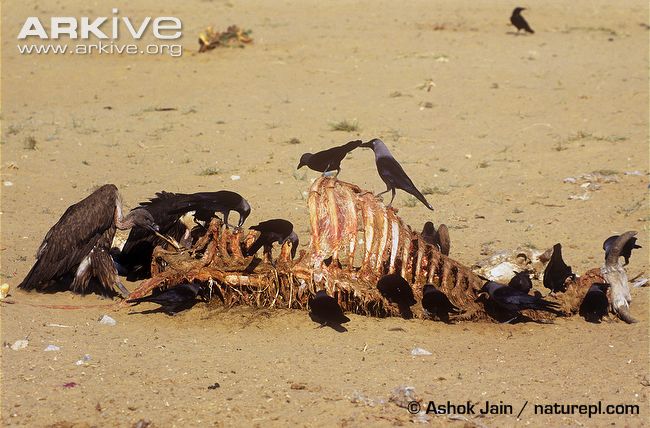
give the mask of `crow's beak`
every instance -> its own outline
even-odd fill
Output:
[[[304,165],[305,167],[305,164],[301,162],[300,162],[297,167],[296,169],[299,169],[303,167]]]

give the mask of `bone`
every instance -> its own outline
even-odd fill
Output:
[[[191,252],[180,252],[157,249],[154,255],[155,277],[142,283],[129,297],[135,298],[145,296],[155,287],[169,287],[188,282],[213,280],[229,305],[242,304],[257,306],[306,309],[308,296],[324,288],[330,296],[336,296],[343,310],[363,315],[382,316],[400,316],[399,307],[383,298],[376,287],[377,279],[390,270],[407,280],[416,300],[422,300],[422,285],[430,283],[447,296],[450,302],[463,312],[454,317],[460,320],[495,321],[482,303],[475,301],[484,281],[467,267],[446,256],[431,245],[426,245],[393,210],[387,208],[370,193],[348,183],[329,178],[318,178],[311,187],[308,198],[311,232],[308,252],[303,250],[297,260],[292,261],[287,258],[289,247],[283,247],[275,265],[261,264],[250,272],[238,259],[237,242],[242,239],[241,232],[225,231],[220,222],[212,221],[206,235],[200,239],[201,247],[195,245]],[[577,314],[578,308],[591,284],[595,282],[605,282],[605,274],[614,277],[607,282],[621,281],[617,287],[623,303],[618,303],[619,315],[625,320],[625,305],[629,306],[629,290],[625,273],[617,259],[615,264],[610,259],[604,268],[586,272],[581,278],[568,278],[566,292],[547,297],[561,308],[560,312],[565,315]],[[557,314],[526,309],[525,316],[542,321],[552,320]],[[325,265],[323,260],[334,254],[340,255],[348,264],[340,266]],[[359,226],[363,229],[364,247],[356,245]],[[413,309],[413,316],[424,317],[420,304]],[[249,246],[255,235],[243,237],[244,247]],[[363,259],[360,267],[354,267],[354,260]],[[193,255],[204,251],[200,260]]]
[[[638,321],[630,315],[629,310],[631,299],[627,276],[626,272],[619,260],[622,251],[626,244],[638,233],[634,231],[628,231],[619,236],[612,245],[609,251],[604,265],[601,270],[606,282],[610,284],[610,303],[612,311],[621,319],[627,323],[635,323]]]

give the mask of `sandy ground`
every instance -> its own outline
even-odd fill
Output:
[[[111,8],[84,1],[2,2],[2,280],[15,287],[31,267],[38,244],[65,209],[102,183],[116,183],[128,208],[162,190],[188,192],[229,189],[242,193],[254,207],[247,224],[281,216],[295,223],[304,245],[308,242],[308,215],[303,194],[316,173],[294,170],[300,155],[354,139],[382,137],[437,210],[433,214],[400,192],[396,202],[402,217],[416,229],[427,219],[451,227],[452,257],[469,266],[492,251],[530,244],[543,249],[561,241],[566,261],[579,273],[602,264],[601,242],[611,234],[637,229],[643,249],[634,253],[627,272],[648,274],[648,4],[639,0],[613,4],[607,1],[535,2],[525,14],[536,33],[531,36],[514,36],[507,20],[515,4],[503,1],[327,1],[143,1],[118,5],[121,17],[176,16],[183,20],[183,57],[147,55],[19,55],[15,37],[27,16],[111,16]],[[472,426],[648,426],[648,288],[633,289],[632,312],[641,322],[589,324],[577,317],[550,325],[444,324],[417,320],[373,319],[353,315],[346,334],[316,327],[303,312],[198,306],[177,316],[110,311],[109,302],[93,296],[27,294],[12,288],[12,304],[1,305],[2,341],[10,344],[28,336],[29,347],[18,351],[2,347],[2,424],[9,426],[129,426],[145,419],[155,426],[236,425],[389,425],[428,421],[433,425]],[[456,421],[443,415],[414,416],[387,400],[398,386],[412,386],[424,403],[504,403],[513,405],[514,415],[477,415]],[[209,24],[222,28],[233,23],[253,30],[254,44],[243,49],[224,49],[196,55],[198,33]],[[534,415],[533,404],[593,404],[639,404],[639,416]],[[346,159],[340,178],[378,192],[383,189],[369,151],[359,150]],[[590,190],[562,180],[594,172],[617,175],[618,181]],[[332,132],[330,123],[357,120],[357,132]],[[117,326],[100,325],[96,320],[106,312],[117,320]],[[88,306],[74,310],[44,308],[47,304]],[[411,357],[413,347],[428,349],[432,356]],[[59,352],[43,352],[49,343],[61,347]],[[86,354],[92,358],[81,366],[74,363]]]

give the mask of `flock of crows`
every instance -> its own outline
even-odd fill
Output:
[[[47,233],[36,254],[36,262],[20,285],[20,289],[53,292],[67,289],[82,294],[93,292],[108,296],[116,296],[116,287],[126,299],[129,293],[119,280],[120,275],[131,281],[151,277],[150,266],[154,249],[157,245],[190,248],[195,241],[204,234],[211,219],[221,213],[225,227],[243,227],[252,207],[240,194],[226,190],[185,194],[162,191],[123,216],[120,196],[116,185],[105,184],[81,201],[69,207],[60,219]],[[365,143],[359,140],[315,153],[306,153],[301,156],[298,168],[305,166],[324,175],[338,175],[343,160],[349,152],[361,147],[373,149],[378,174],[387,186],[378,196],[391,191],[390,208],[398,188],[416,197],[431,211],[431,206],[381,140],[373,139]],[[521,310],[530,309],[557,312],[557,305],[544,299],[539,292],[531,296],[532,283],[528,272],[520,272],[506,285],[487,280],[479,295],[486,303],[518,317]],[[187,283],[168,289],[155,289],[151,295],[126,301],[130,303],[151,302],[159,304],[164,312],[172,314],[191,307],[199,297],[207,301],[211,297],[205,284]],[[292,258],[298,249],[299,239],[290,221],[282,219],[269,219],[249,228],[261,232],[244,255],[253,256],[262,248],[269,255],[274,243],[292,242]],[[405,318],[412,318],[411,308],[416,302],[410,284],[398,274],[388,274],[379,279],[377,288],[386,299],[397,305]],[[309,298],[312,319],[339,329],[343,323],[349,321],[334,298],[322,290]],[[449,322],[449,315],[460,312],[441,291],[431,284],[423,286],[422,306],[431,318]],[[554,292],[562,292],[567,277],[576,277],[562,259],[561,244],[556,244],[544,274],[544,286]],[[606,284],[596,284],[590,289],[584,302],[586,318],[598,320],[607,313]],[[423,239],[448,256],[450,248],[448,231],[444,223],[436,230],[432,222],[426,222],[421,233]],[[131,229],[122,250],[111,246],[117,229]],[[632,249],[639,247],[633,239],[622,251],[627,265]],[[238,212],[239,220],[236,226],[229,224],[229,216],[232,211]],[[606,255],[616,236],[612,236],[604,244]]]
[[[121,199],[116,185],[105,184],[81,201],[69,207],[57,223],[49,230],[37,251],[35,263],[25,278],[19,285],[20,289],[53,292],[68,289],[81,294],[92,292],[108,296],[116,295],[115,287],[126,298],[129,293],[118,278],[124,276],[131,281],[151,277],[150,267],[153,251],[157,245],[170,245],[178,249],[191,247],[194,241],[204,234],[211,219],[221,213],[225,226],[230,228],[229,215],[233,210],[239,214],[238,228],[242,227],[251,211],[248,201],[238,194],[230,191],[204,192],[186,194],[163,191],[123,216]],[[359,140],[318,152],[302,154],[297,169],[305,166],[324,175],[339,175],[342,161],[348,153],[360,147],[373,149],[378,174],[387,186],[378,196],[391,191],[390,208],[398,189],[406,191],[431,210],[434,210],[381,140],[373,139],[365,143]],[[516,273],[507,285],[487,280],[478,298],[518,318],[521,310],[530,309],[559,313],[556,304],[544,299],[538,291],[531,295],[532,283],[528,271]],[[168,289],[157,289],[149,296],[126,301],[130,303],[151,302],[159,304],[161,310],[171,315],[194,305],[198,297],[207,301],[211,297],[204,284],[187,283]],[[249,228],[261,233],[244,255],[253,256],[262,248],[269,255],[274,243],[292,242],[292,258],[296,255],[299,239],[290,221],[283,219],[269,219]],[[410,285],[399,273],[384,275],[377,283],[378,290],[390,302],[398,305],[401,314],[406,318],[412,318],[411,306],[417,304]],[[309,299],[312,320],[341,331],[343,324],[349,321],[334,298],[322,289]],[[449,314],[460,313],[444,293],[431,284],[425,284],[422,291],[422,307],[431,318],[450,322]],[[556,244],[544,274],[543,283],[552,293],[565,291],[565,279],[576,276],[561,258],[561,244]],[[588,291],[579,312],[589,321],[598,322],[608,311],[607,284],[594,284]],[[450,241],[447,227],[442,223],[437,230],[431,221],[424,224],[420,237],[446,255],[450,255]],[[518,30],[535,33],[521,15],[524,8],[516,7],[509,20]],[[117,229],[130,229],[127,241],[121,249],[111,247]],[[627,265],[632,250],[639,247],[633,237],[621,251]],[[603,245],[606,255],[617,236],[611,236]]]

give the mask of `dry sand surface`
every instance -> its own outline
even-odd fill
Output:
[[[525,13],[536,34],[516,36],[507,22],[514,2],[438,1],[144,1],[116,3],[78,1],[2,2],[2,281],[12,285],[11,304],[1,304],[3,342],[10,344],[28,336],[29,347],[18,351],[2,347],[2,424],[9,426],[130,426],[143,419],[158,427],[212,425],[400,425],[426,421],[435,426],[647,426],[649,385],[648,288],[634,288],[631,312],[640,322],[631,326],[615,320],[595,326],[578,317],[558,320],[553,325],[469,323],[446,325],[430,321],[352,317],[347,334],[316,326],[304,312],[199,305],[174,317],[137,310],[112,312],[109,301],[65,292],[48,296],[13,289],[30,269],[37,246],[65,209],[103,183],[116,183],[129,209],[161,190],[188,192],[230,189],[243,194],[254,207],[247,224],[281,216],[295,223],[304,247],[309,240],[308,214],[303,194],[317,173],[295,169],[300,154],[356,139],[382,138],[435,207],[433,213],[398,192],[399,214],[417,230],[427,219],[450,226],[453,258],[469,266],[490,252],[530,244],[543,249],[561,241],[567,261],[578,274],[603,263],[602,241],[611,234],[637,229],[642,250],[633,253],[628,274],[648,273],[648,2],[639,1],[535,1]],[[111,16],[111,6],[138,22],[145,16],[177,16],[183,21],[183,55],[19,55],[16,36],[27,16]],[[398,386],[410,386],[425,401],[512,404],[514,415],[414,416],[387,400]],[[199,32],[210,24],[221,29],[233,23],[253,30],[254,43],[243,49],[219,49],[197,55]],[[535,415],[534,403],[593,404],[638,404],[641,416]],[[369,151],[357,150],[345,160],[340,178],[376,192],[384,189]],[[595,172],[618,177],[595,190],[562,180]],[[332,132],[330,123],[356,119],[359,131]],[[99,325],[97,319],[106,312],[118,321],[116,326]],[[433,355],[412,357],[413,347],[428,349]],[[42,305],[76,305],[84,309],[52,309]],[[59,352],[43,352],[49,343],[61,347]],[[87,353],[91,360],[75,365]]]

